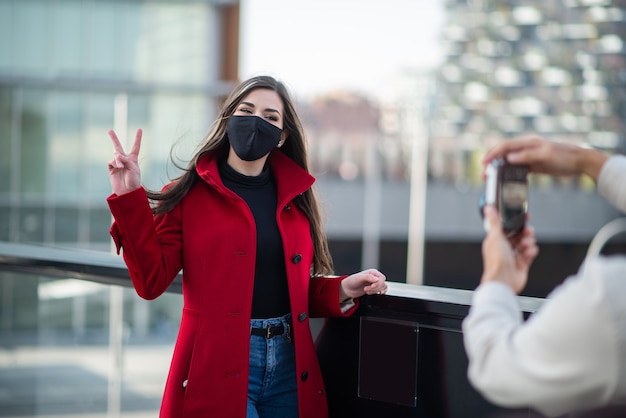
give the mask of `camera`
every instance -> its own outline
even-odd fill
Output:
[[[485,204],[494,205],[498,211],[502,219],[502,228],[506,235],[510,237],[520,233],[524,228],[526,221],[528,206],[528,167],[521,165],[514,165],[510,164],[503,159],[495,159],[486,167],[486,179],[485,190],[480,205],[480,209],[481,217],[483,214],[483,208]],[[488,229],[488,223],[484,219],[484,227],[487,232]]]

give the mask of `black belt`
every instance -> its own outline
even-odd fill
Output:
[[[251,335],[262,336],[268,339],[270,339],[276,336],[282,335],[286,333],[290,338],[291,334],[291,327],[288,323],[285,331],[285,326],[282,324],[275,326],[269,326],[265,328],[251,328]]]

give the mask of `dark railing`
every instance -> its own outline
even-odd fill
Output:
[[[11,271],[21,273],[34,274],[49,277],[70,278],[93,281],[104,284],[130,287],[132,286],[127,269],[121,256],[99,251],[57,248],[40,246],[0,242],[0,271]],[[181,279],[180,275],[172,284],[168,291],[176,293],[182,293]]]
[[[471,387],[467,379],[467,358],[463,348],[461,324],[468,311],[472,295],[472,291],[390,282],[388,295],[363,297],[358,313],[350,318],[334,318],[319,322],[320,326],[315,330],[318,353],[326,383],[331,417],[406,417],[433,418],[500,417],[512,413],[527,417],[541,417],[529,409],[511,410],[499,408],[487,401]],[[82,279],[111,285],[132,286],[126,268],[121,257],[103,252],[75,250],[6,243],[0,243],[0,270],[53,277]],[[520,297],[520,305],[527,316],[540,306],[543,299]],[[180,275],[168,291],[181,293]]]

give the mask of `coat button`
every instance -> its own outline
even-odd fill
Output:
[[[307,314],[304,312],[303,312],[299,314],[298,317],[299,322],[303,322],[304,321],[307,319]]]
[[[187,379],[182,382],[182,387],[185,388],[187,387],[188,381]]]
[[[284,208],[284,210],[288,210],[287,211],[291,209],[291,205],[286,205]]]
[[[302,259],[302,255],[301,254],[297,254],[292,257],[292,261],[294,264],[298,264]]]
[[[308,371],[307,373],[306,371],[301,374],[301,379],[304,383],[308,378]]]

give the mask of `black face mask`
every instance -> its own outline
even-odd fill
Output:
[[[278,145],[281,138],[282,130],[274,125],[257,116],[231,116],[227,123],[226,130],[229,142],[237,156],[244,161],[254,161],[259,159],[267,154]]]

